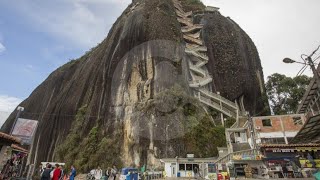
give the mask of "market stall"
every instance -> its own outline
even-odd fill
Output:
[[[261,151],[264,156],[263,161],[267,166],[268,170],[268,174],[270,178],[305,178],[312,177],[312,175],[320,165],[319,153],[320,153],[320,144],[293,144],[295,145],[287,144],[276,144],[274,145],[270,144],[267,145],[261,145]]]
[[[0,158],[0,168],[1,172],[0,175],[0,179],[10,179],[13,177],[17,177],[21,175],[22,166],[22,162],[26,156],[27,156],[28,152],[27,150],[17,145],[21,143],[20,139],[4,133],[0,132],[0,143],[1,147]]]

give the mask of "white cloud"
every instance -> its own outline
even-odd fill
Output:
[[[6,95],[0,95],[0,128],[4,122],[8,117],[13,110],[23,101],[20,99],[15,97],[11,97]]]
[[[0,42],[0,54],[4,51],[6,50],[5,46]]]
[[[131,1],[132,0],[58,0],[54,2],[46,1],[22,1],[17,5],[15,2],[10,5],[11,8],[16,8],[27,20],[28,24],[29,24],[38,31],[48,33],[56,37],[66,43],[71,43],[78,47],[87,49],[102,41],[107,35],[109,29],[116,19]]]

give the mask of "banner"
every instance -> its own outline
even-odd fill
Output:
[[[19,117],[15,125],[13,130],[12,135],[17,137],[21,139],[23,144],[25,145],[29,145],[32,143],[33,137],[34,135],[38,125],[38,121],[34,120],[24,119]]]

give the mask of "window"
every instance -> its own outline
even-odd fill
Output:
[[[263,119],[262,121],[262,125],[265,127],[271,127],[272,126],[271,121],[270,119]]]
[[[199,171],[199,165],[197,164],[193,164],[193,171],[196,173],[200,172]]]
[[[188,171],[192,171],[192,164],[186,164],[186,170]]]
[[[293,117],[294,126],[295,125],[303,125],[302,118],[300,116],[297,116]]]
[[[184,171],[185,169],[185,164],[179,164],[179,171]]]

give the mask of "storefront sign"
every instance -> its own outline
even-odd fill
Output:
[[[296,147],[297,151],[303,151],[301,152],[310,151],[316,151],[320,150],[320,148],[318,147],[297,147],[297,149]]]
[[[235,155],[231,158],[234,160],[261,160],[261,156],[257,155]]]
[[[272,152],[281,152],[288,153],[293,152],[296,150],[294,149],[272,149]]]
[[[296,147],[294,148],[288,149],[272,148],[268,148],[264,149],[267,151],[276,152],[281,152],[288,153],[298,151],[303,151],[301,152],[310,151],[320,151],[320,147]]]

